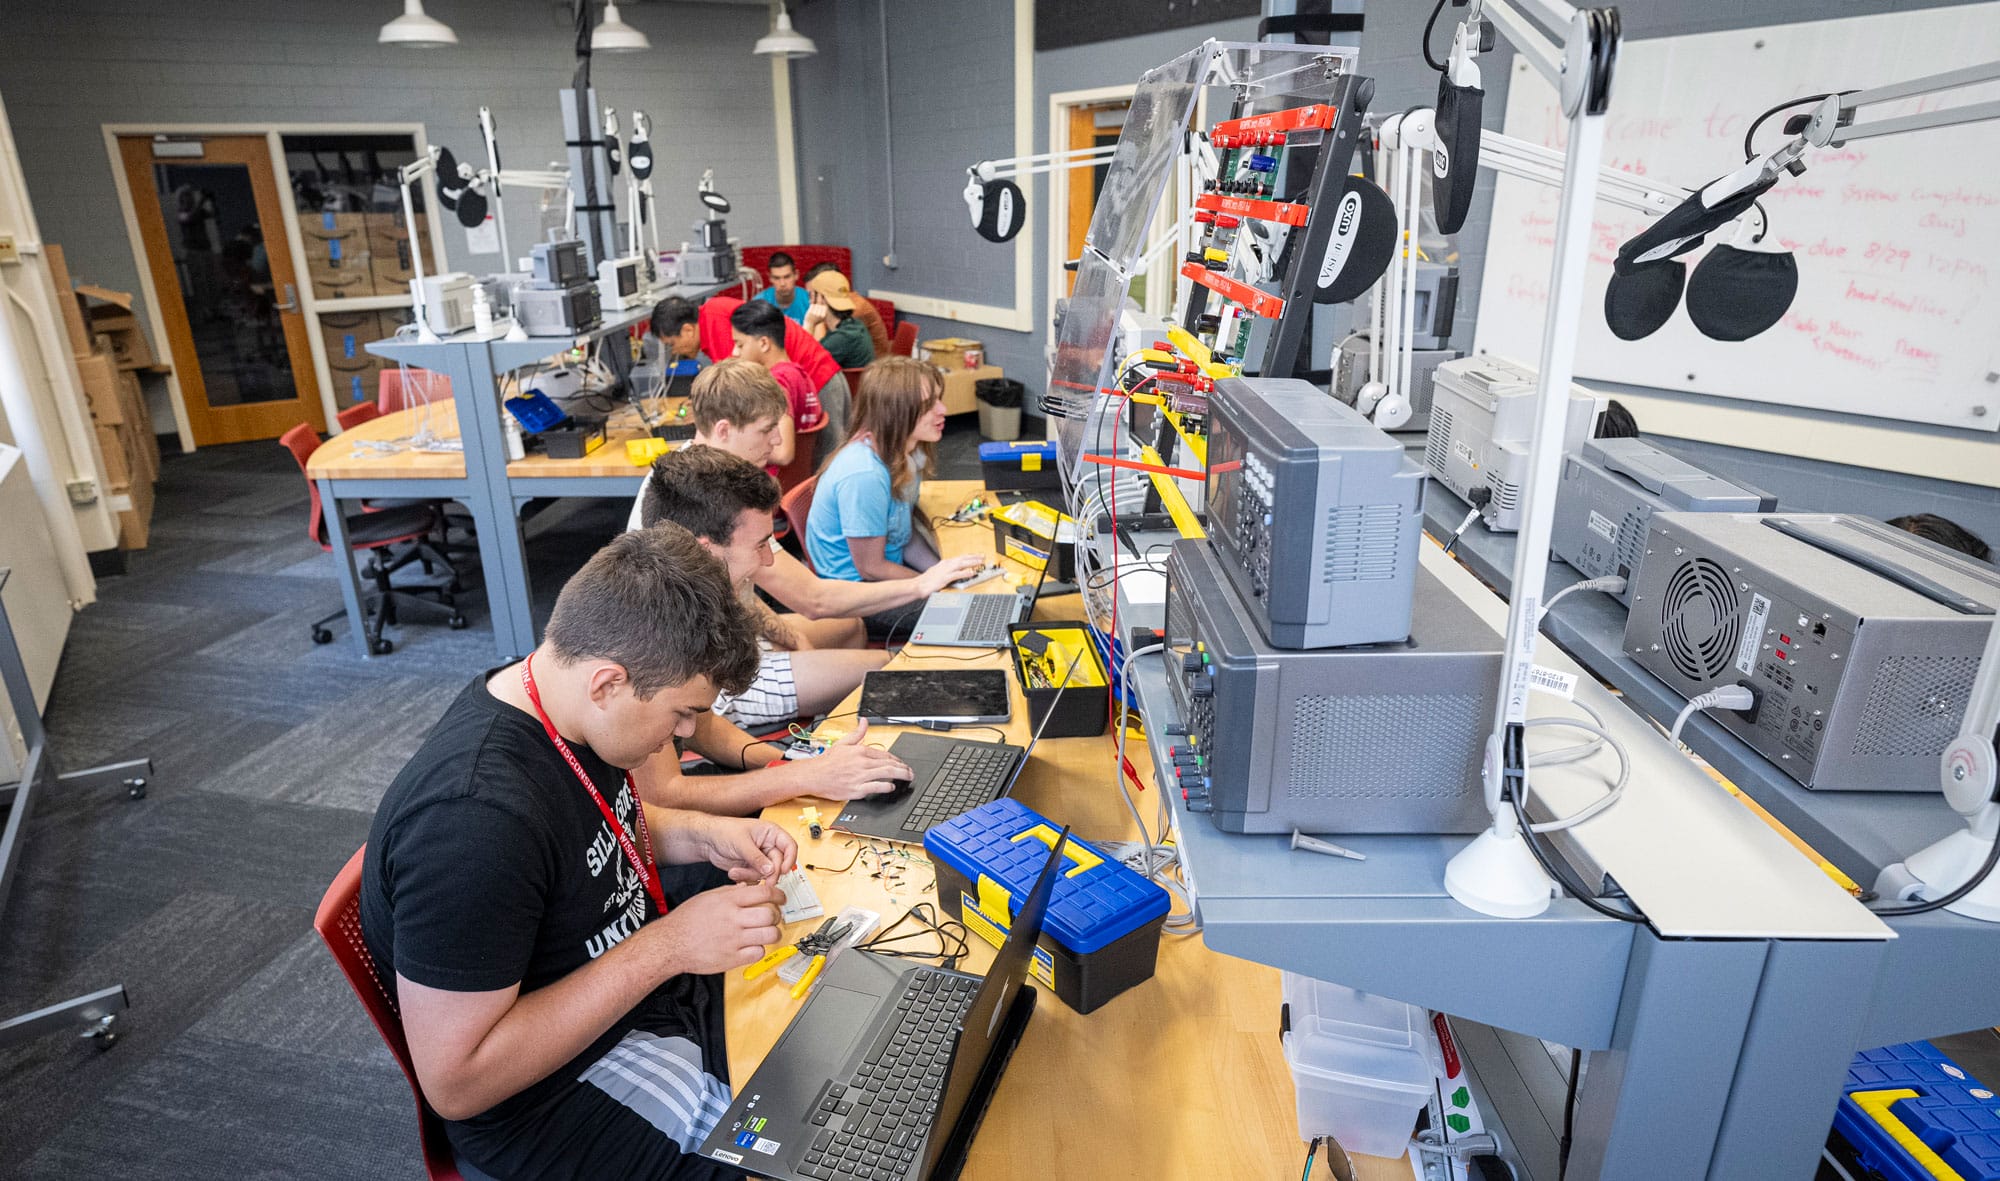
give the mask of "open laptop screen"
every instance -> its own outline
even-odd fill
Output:
[[[977,1081],[993,1051],[995,1038],[1019,989],[1026,984],[1030,964],[1052,894],[1054,881],[1063,864],[1068,832],[1064,828],[1033,887],[1028,894],[962,1022],[925,1152],[919,1177],[929,1177],[945,1147],[956,1132]]]

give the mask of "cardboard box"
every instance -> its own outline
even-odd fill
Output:
[[[104,428],[126,423],[125,406],[120,397],[120,374],[112,357],[104,353],[90,353],[76,357],[76,363],[83,390],[93,421]]]
[[[90,353],[92,346],[88,322],[81,302],[75,298],[59,299],[72,353],[80,355]],[[74,290],[62,248],[54,244],[45,244],[45,253],[52,280],[58,291],[69,292]]]
[[[368,219],[373,215],[357,212],[339,212],[328,211],[317,213],[301,213],[299,220],[302,244],[308,257],[318,256],[325,257],[332,242],[344,243],[350,250],[364,248],[369,232]]]
[[[371,297],[377,293],[369,260],[370,256],[366,250],[352,251],[339,242],[334,242],[335,254],[322,258],[308,257],[308,278],[315,298],[322,300]]]
[[[363,402],[374,402],[378,399],[381,370],[374,365],[362,369],[334,370],[330,374],[333,385],[336,404],[343,407]]]
[[[932,340],[920,342],[918,348],[923,359],[949,373],[956,371],[978,369],[984,362],[982,342],[967,338],[940,338]]]
[[[98,424],[95,430],[103,462],[103,473],[108,491],[123,492],[130,487],[133,477],[132,466],[128,458],[125,440],[118,428]]]
[[[154,489],[151,481],[143,481],[133,485],[127,492],[133,507],[119,513],[120,535],[119,543],[122,550],[146,549],[149,539],[150,521],[154,507]]]
[[[114,291],[90,284],[80,284],[75,289],[76,303],[81,321],[80,328],[86,344],[76,352],[109,351],[119,367],[129,369],[149,366],[154,363],[153,353],[132,309],[132,297],[129,293]],[[72,343],[76,342],[77,326],[71,325]]]
[[[976,395],[976,383],[982,379],[1004,377],[1004,372],[999,366],[984,366],[968,370],[944,370],[944,399],[947,415],[953,415],[971,412],[977,409]]]
[[[365,349],[365,345],[380,337],[380,318],[374,311],[335,312],[322,312],[318,318],[329,366],[336,369],[353,369],[365,364],[373,364],[374,358]]]
[[[371,242],[372,255],[371,264],[377,294],[392,294],[407,290],[408,284],[415,278],[414,261],[411,254],[412,244],[408,236],[399,239]]]
[[[394,249],[395,243],[409,240],[411,236],[401,208],[397,207],[392,212],[372,212],[365,215],[367,232],[372,248],[379,251],[385,248]],[[427,241],[428,226],[427,215],[421,212],[415,215],[418,241]]]

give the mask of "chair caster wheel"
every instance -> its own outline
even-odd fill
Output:
[[[80,1038],[91,1042],[99,1051],[108,1050],[118,1041],[119,1034],[116,1028],[116,1014],[107,1014],[98,1018],[79,1034]]]
[[[447,622],[448,627],[452,630],[462,630],[466,628],[469,622],[467,618],[461,614],[455,613],[448,617]]]
[[[128,791],[128,799],[137,800],[146,798],[147,790],[147,780],[141,776],[123,781]]]
[[[329,629],[315,627],[311,632],[312,641],[316,644],[326,644],[332,642],[333,636]]]
[[[387,639],[376,639],[372,645],[372,652],[376,655],[386,655],[391,653],[394,648],[393,642]]]

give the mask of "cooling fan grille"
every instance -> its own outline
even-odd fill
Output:
[[[1699,558],[1681,565],[1670,578],[1661,602],[1663,643],[1672,663],[1681,674],[1691,680],[1706,683],[1720,678],[1728,669],[1739,642],[1743,625],[1739,613],[1739,601],[1734,582],[1722,567],[1709,559]]]

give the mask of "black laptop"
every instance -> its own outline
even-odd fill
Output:
[[[911,767],[913,778],[907,786],[846,802],[831,827],[839,831],[900,842],[919,843],[930,828],[1010,793],[1056,711],[1053,699],[1025,750],[1006,743],[946,738],[926,733],[908,732],[898,735],[889,750]],[[1058,684],[1058,700],[1082,656],[1080,650]]]
[[[700,1155],[778,1181],[827,1181],[870,1176],[898,1181],[946,1181],[957,1177],[1001,1075],[1032,1014],[1037,994],[1027,983],[1029,966],[1066,846],[1065,828],[984,978],[853,949],[830,962],[808,1000],[699,1149]]]

